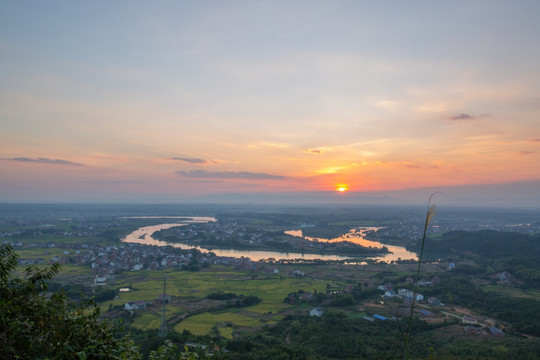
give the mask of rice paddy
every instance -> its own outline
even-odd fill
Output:
[[[289,293],[300,290],[324,292],[327,284],[312,279],[260,274],[256,276],[246,272],[232,271],[228,268],[216,268],[198,272],[174,271],[150,271],[126,272],[117,277],[116,281],[110,283],[109,286],[119,287],[131,287],[134,291],[119,293],[116,299],[101,303],[102,310],[106,310],[109,306],[122,306],[126,303],[138,300],[155,301],[163,292],[163,274],[167,275],[167,294],[171,296],[171,300],[167,307],[166,317],[170,325],[174,324],[174,330],[178,332],[188,330],[195,334],[204,335],[214,332],[226,338],[232,338],[236,329],[257,328],[267,324],[273,324],[284,316],[279,314],[293,307],[283,301]],[[157,329],[161,324],[161,310],[160,299],[153,304],[149,304],[147,308],[135,310],[133,326],[140,329]],[[205,296],[216,292],[226,292],[246,296],[253,295],[263,299],[260,303],[254,306],[244,308],[228,307],[225,301],[207,300]]]

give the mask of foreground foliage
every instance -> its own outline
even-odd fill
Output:
[[[56,293],[49,297],[44,294],[47,289],[46,281],[52,279],[61,268],[57,263],[48,268],[42,269],[33,266],[26,269],[23,277],[18,277],[13,273],[16,269],[18,257],[9,245],[0,245],[0,344],[0,359],[37,359],[41,358],[58,359],[140,359],[137,346],[128,338],[116,338],[114,326],[104,321],[98,321],[99,309],[90,302],[72,303],[63,292]]]

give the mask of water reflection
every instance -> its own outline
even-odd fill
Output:
[[[314,242],[342,242],[346,241],[366,247],[380,248],[385,247],[390,251],[390,253],[375,257],[367,257],[370,259],[388,262],[400,260],[418,260],[417,255],[413,252],[411,252],[401,246],[389,245],[381,243],[376,241],[368,240],[364,237],[370,232],[375,232],[381,229],[380,227],[359,227],[351,229],[348,233],[336,238],[331,239],[308,237],[303,235],[302,230],[295,230],[285,231],[286,234],[298,237],[301,237]]]
[[[152,236],[155,232],[176,227],[184,226],[190,223],[197,223],[214,222],[217,220],[212,217],[130,217],[133,218],[151,218],[186,219],[179,223],[167,223],[142,227],[134,231],[121,240],[123,242],[159,246],[169,246],[182,249],[190,249],[195,248],[203,252],[211,251],[218,256],[227,257],[248,257],[255,261],[271,258],[292,260],[293,259],[300,259],[313,260],[317,259],[326,260],[343,260],[350,259],[351,256],[317,254],[294,252],[288,252],[253,250],[212,249],[181,243],[175,243],[167,242],[155,239]],[[378,242],[368,240],[364,238],[365,234],[369,231],[375,231],[379,228],[358,228],[341,237],[334,239],[318,239],[305,237],[312,241],[332,242],[339,241],[350,241],[363,246],[369,246],[379,248],[386,246],[392,253],[381,255],[383,256],[369,257],[367,259],[379,260],[389,262],[393,260],[404,259],[417,259],[416,254],[410,252],[402,247],[382,244]],[[293,230],[285,232],[290,235],[303,237],[301,230]]]

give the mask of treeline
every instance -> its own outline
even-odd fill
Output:
[[[395,321],[380,321],[370,322],[363,319],[353,319],[338,311],[330,311],[322,318],[304,315],[288,316],[272,327],[266,327],[254,335],[227,341],[224,345],[230,353],[220,359],[366,359],[399,359],[403,335]],[[517,339],[465,339],[460,337],[444,338],[433,335],[434,329],[451,325],[451,324],[430,325],[416,318],[413,323],[410,350],[410,359],[424,359],[431,358],[443,360],[468,359],[498,360],[507,359],[540,359],[540,342]]]
[[[341,236],[348,233],[351,229],[351,225],[332,225],[327,223],[323,223],[319,222],[315,226],[302,228],[303,235],[308,237],[328,239],[333,239]]]
[[[207,299],[218,300],[226,300],[232,304],[237,307],[244,307],[256,305],[262,301],[262,299],[256,296],[251,295],[245,296],[243,294],[237,295],[235,293],[221,292],[215,292],[206,296]]]
[[[483,230],[478,232],[456,231],[444,233],[439,240],[427,238],[425,245],[425,254],[445,258],[470,258],[479,264],[488,266],[495,272],[507,271],[523,282],[523,287],[540,289],[540,247],[540,235],[531,236],[515,232],[503,232],[488,230]],[[408,250],[419,251],[422,240],[418,240],[415,247]]]
[[[515,232],[502,232],[490,230],[484,230],[475,232],[461,231],[453,231],[442,234],[441,239],[435,240],[430,238],[426,239],[425,252],[432,252],[462,255],[467,253],[490,258],[505,258],[520,255],[530,257],[536,257],[540,256],[540,236],[532,236]],[[419,241],[417,246],[421,245]]]
[[[515,232],[503,232],[488,230],[474,232],[460,231],[454,231],[443,234],[439,240],[427,239],[424,251],[448,258],[472,259],[478,266],[461,265],[447,275],[441,275],[441,282],[432,288],[423,289],[424,295],[439,297],[449,303],[455,303],[475,310],[488,316],[511,323],[515,331],[540,336],[540,321],[538,315],[540,311],[540,299],[507,296],[503,296],[493,292],[484,291],[481,286],[475,284],[468,279],[472,276],[493,282],[497,281],[495,273],[507,272],[517,279],[511,285],[525,289],[540,289],[540,235],[527,235]]]
[[[336,292],[330,292],[324,293],[315,291],[312,293],[299,289],[298,291],[289,293],[284,299],[285,303],[293,304],[308,303],[314,306],[325,305],[336,307],[345,307],[354,305],[363,300],[378,298],[380,295],[380,290],[377,289],[364,287],[362,284],[358,283],[351,291],[350,293]]]

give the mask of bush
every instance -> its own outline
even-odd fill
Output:
[[[0,359],[34,359],[38,358],[61,359],[91,359],[95,358],[106,359],[140,359],[138,349],[129,338],[115,338],[115,329],[110,323],[98,320],[99,310],[92,301],[78,305],[70,301],[64,292],[55,293],[49,299],[43,294],[47,289],[46,281],[52,279],[61,269],[57,263],[48,268],[40,269],[34,266],[28,267],[23,278],[15,277],[13,273],[17,265],[17,257],[10,245],[1,245],[0,250],[0,344]]]

